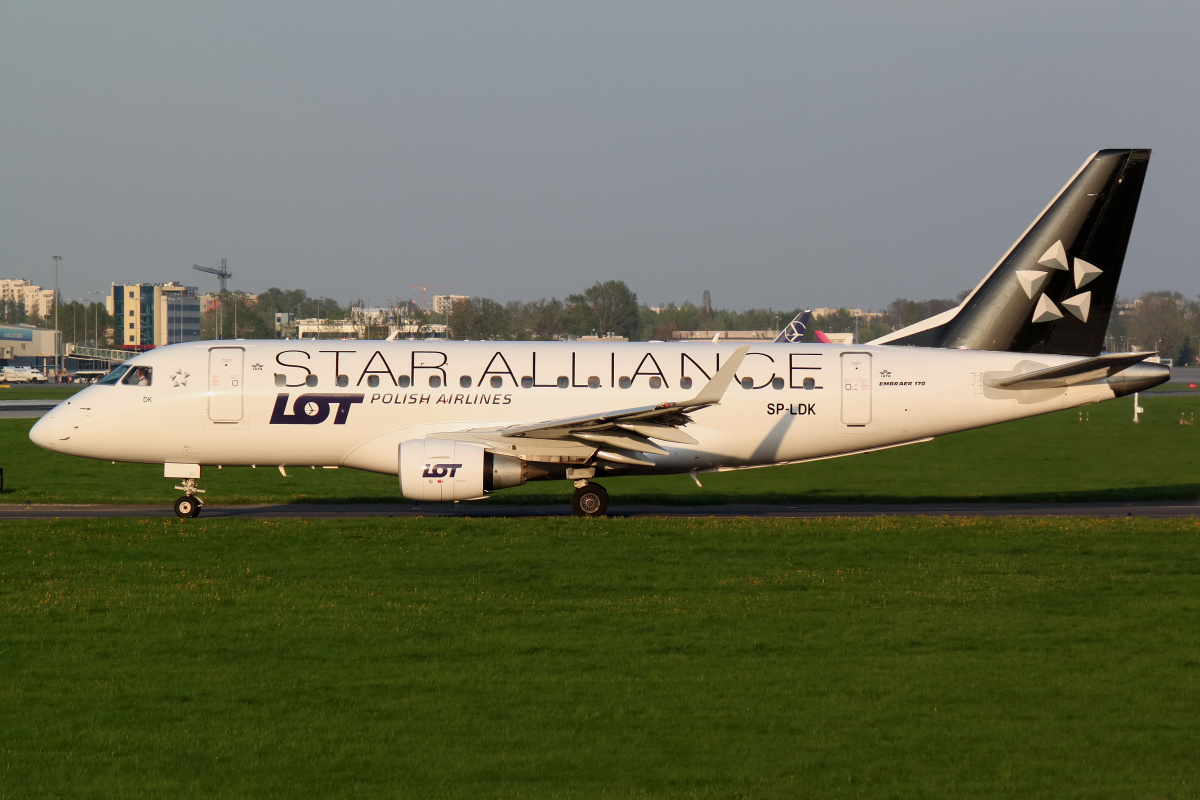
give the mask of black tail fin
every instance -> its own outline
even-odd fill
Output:
[[[1063,189],[962,304],[955,309],[875,340],[872,344],[884,344],[1092,356],[1101,351],[1151,151],[1147,149],[1102,150],[1089,158]]]

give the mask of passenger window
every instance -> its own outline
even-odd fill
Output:
[[[600,388],[601,384],[600,379],[596,376],[592,376],[588,378],[588,387],[593,389]]]
[[[687,376],[683,376],[680,381],[680,388],[686,390],[691,389],[693,384],[692,378]]]
[[[619,378],[618,384],[621,389],[627,389],[631,388],[632,382],[630,377],[626,376],[623,376]]]
[[[491,386],[494,388],[501,388],[503,383],[502,377],[497,375],[493,375],[490,380]]]
[[[806,377],[803,381],[803,388],[806,390],[811,390],[815,388],[815,380],[810,377]]]
[[[471,388],[472,382],[472,378],[469,376],[460,376],[460,387],[466,389]]]
[[[151,368],[147,367],[137,367],[131,369],[122,382],[128,385],[149,386],[151,383]]]
[[[557,380],[557,387],[561,389],[565,389],[569,387],[569,379],[565,376],[559,376]]]
[[[782,390],[784,387],[784,381],[781,377],[777,377],[772,380],[771,384],[773,389],[778,390]]]
[[[661,377],[654,376],[649,379],[649,385],[651,389],[660,389],[662,385]]]

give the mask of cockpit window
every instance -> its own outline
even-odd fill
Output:
[[[148,386],[151,385],[151,368],[147,367],[134,367],[121,382],[128,385]]]
[[[109,385],[118,383],[123,376],[131,369],[131,365],[123,364],[118,366],[98,381],[96,385]]]

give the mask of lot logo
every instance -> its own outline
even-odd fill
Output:
[[[364,394],[344,394],[340,395],[308,394],[299,395],[292,404],[291,414],[287,413],[288,393],[278,394],[269,424],[318,424],[325,421],[330,415],[331,405],[337,408],[333,424],[340,425],[345,424],[352,405],[362,403],[364,399]]]
[[[461,463],[440,463],[431,465],[427,463],[421,477],[428,478],[441,478],[446,477],[453,478],[458,470],[463,466]]]

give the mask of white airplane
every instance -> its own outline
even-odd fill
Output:
[[[607,493],[594,479],[639,474],[698,474],[817,460],[922,442],[937,436],[1106,400],[1156,386],[1169,378],[1169,367],[1143,362],[1151,353],[1100,354],[1150,153],[1128,149],[1094,153],[961,306],[865,345],[680,343],[369,341],[213,341],[171,345],[142,353],[49,412],[30,431],[32,441],[51,451],[106,460],[164,464],[164,477],[181,479],[175,513],[195,517],[203,504],[197,482],[204,466],[342,467],[398,475],[398,494],[416,501],[463,501],[533,480],[572,480],[574,513],[591,516],[607,513]]]

